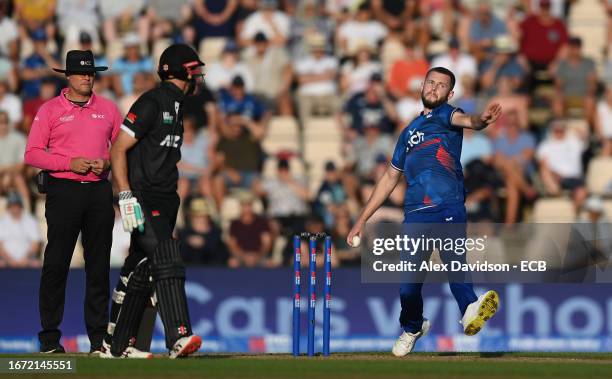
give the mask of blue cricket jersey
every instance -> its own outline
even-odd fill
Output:
[[[401,133],[395,148],[391,164],[396,169],[403,172],[407,185],[404,202],[404,209],[405,213],[420,211],[436,211],[442,206],[463,205],[465,198],[464,181],[460,160],[462,145],[463,131],[461,127],[451,125],[451,119],[454,112],[459,111],[464,111],[445,103],[433,109],[427,116],[422,113],[409,124]]]

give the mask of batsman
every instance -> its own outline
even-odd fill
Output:
[[[133,105],[124,120],[118,137],[111,150],[112,177],[119,192],[119,205],[124,230],[131,233],[131,241],[129,253],[121,270],[120,278],[113,293],[110,320],[105,341],[104,357],[151,358],[151,353],[138,350],[134,345],[142,316],[149,301],[153,298],[164,326],[166,346],[169,350],[169,358],[175,358],[190,355],[200,348],[202,341],[200,337],[192,333],[185,291],[185,267],[181,259],[178,243],[172,237],[180,202],[177,192],[178,171],[177,164],[181,157],[180,149],[183,135],[182,103],[185,96],[197,92],[203,82],[202,62],[193,48],[183,44],[172,44],[161,54],[157,73],[162,81],[158,87],[142,94]]]

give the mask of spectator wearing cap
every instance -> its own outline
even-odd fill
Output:
[[[512,92],[518,91],[525,82],[528,71],[528,63],[519,55],[517,55],[517,49],[515,43],[507,34],[496,38],[494,45],[495,52],[491,59],[485,60],[481,66],[480,86],[482,91],[490,96],[496,94],[500,78],[504,77],[509,79]]]
[[[179,231],[178,237],[181,242],[181,252],[183,260],[187,265],[227,266],[228,254],[227,248],[222,238],[222,230],[212,219],[214,212],[214,206],[205,198],[198,197],[192,199],[189,205],[187,222],[184,228]]]
[[[294,62],[294,68],[298,85],[297,94],[297,101],[299,118],[302,123],[306,123],[309,118],[315,113],[322,113],[333,114],[337,108],[337,92],[336,79],[338,68],[338,62],[336,58],[330,55],[326,54],[326,42],[325,37],[321,34],[312,34],[307,41],[310,53],[306,56],[298,59]]]
[[[268,219],[255,213],[253,205],[254,200],[251,194],[245,194],[240,200],[240,214],[238,219],[232,221],[229,228],[229,233],[227,241],[230,257],[228,264],[230,268],[245,267],[254,267],[267,265],[266,259],[272,248],[272,237],[270,225]]]
[[[455,98],[460,99],[464,92],[463,84],[463,78],[467,76],[473,78],[477,78],[477,63],[475,59],[472,55],[465,53],[460,50],[460,44],[458,38],[452,37],[448,43],[448,51],[435,57],[431,63],[431,67],[443,67],[448,69],[455,74],[457,79],[454,89],[453,88]]]
[[[344,106],[343,111],[342,124],[347,134],[351,140],[359,135],[364,133],[365,128],[370,125],[374,125],[384,133],[391,133],[394,131],[395,121],[397,117],[394,104],[386,94],[382,80],[379,74],[373,74],[369,81],[365,91],[356,94],[348,100]]]
[[[387,87],[390,93],[394,98],[399,99],[407,94],[407,89],[412,79],[416,77],[421,78],[425,77],[429,68],[429,64],[423,57],[421,51],[410,42],[404,42],[402,56],[391,64],[387,79]]]
[[[197,33],[198,39],[213,37],[225,37],[230,38],[234,37],[237,20],[235,16],[239,5],[239,0],[219,0],[215,1],[197,0],[193,2],[193,10],[196,17],[194,24]]]
[[[612,82],[606,85],[604,94],[597,104],[596,111],[596,115],[594,121],[596,137],[601,141],[603,146],[601,155],[608,156],[612,155]]]
[[[489,0],[480,0],[476,9],[474,18],[470,24],[469,29],[470,52],[475,56],[478,61],[489,59],[494,50],[494,42],[497,37],[507,34],[507,28],[503,21],[498,18],[493,12]]]
[[[366,1],[361,3],[352,17],[337,28],[336,33],[336,45],[341,56],[353,56],[356,52],[358,47],[364,41],[371,46],[376,47],[384,40],[388,33],[388,29],[385,25],[374,19],[371,11],[369,2]]]
[[[307,42],[311,35],[316,34],[321,34],[325,36],[326,41],[332,41],[335,31],[335,21],[325,12],[325,8],[320,0],[305,0],[297,2],[295,13],[291,18],[290,35],[288,44],[288,48],[291,56],[296,58],[304,56],[308,54],[308,49]]]
[[[115,91],[118,95],[133,94],[133,77],[138,72],[153,72],[154,66],[152,59],[148,56],[141,55],[141,49],[142,39],[135,33],[128,33],[123,39],[124,55],[112,63],[114,78],[114,85]]]
[[[0,218],[0,267],[22,268],[35,267],[40,267],[41,264],[39,256],[42,239],[39,225],[36,219],[28,212],[24,210],[22,199],[17,193],[12,192],[7,196],[6,214]]]
[[[240,45],[244,47],[252,45],[255,35],[259,32],[263,32],[272,45],[281,47],[285,46],[289,37],[290,29],[290,17],[284,12],[278,9],[278,0],[260,0],[258,4],[258,10],[246,18],[239,33],[238,38]]]
[[[24,136],[10,127],[8,115],[5,111],[0,111],[0,193],[6,193],[15,189],[20,194],[22,199],[26,199],[27,206],[29,204],[29,191],[25,180],[23,158],[26,145],[26,140]]]
[[[239,113],[231,113],[224,116],[223,126],[220,130],[220,137],[214,151],[212,171],[214,175],[212,189],[214,198],[218,207],[222,204],[224,197],[229,189],[238,188],[251,190],[254,182],[258,178],[264,157],[261,143],[265,130]]]
[[[219,93],[219,104],[220,116],[222,119],[225,115],[232,114],[240,114],[244,119],[244,123],[252,124],[252,128],[257,130],[256,134],[265,133],[265,129],[270,116],[270,112],[266,110],[265,106],[254,96],[246,91],[244,79],[240,76],[237,76],[232,79],[231,83],[227,89],[222,89]]]
[[[304,226],[304,221],[308,211],[308,202],[310,199],[310,194],[305,179],[294,177],[290,170],[289,161],[285,159],[278,159],[276,175],[273,177],[264,178],[256,182],[254,188],[256,195],[267,198],[267,214],[273,221],[273,228],[277,234],[281,234],[289,241],[292,235],[299,234]]]
[[[348,197],[342,181],[342,175],[332,160],[325,163],[325,173],[321,184],[317,192],[314,202],[314,210],[315,214],[322,218],[327,227],[331,227],[334,222],[334,215],[338,210],[346,201]]]
[[[348,97],[352,96],[357,93],[365,91],[373,74],[377,73],[382,76],[382,65],[378,62],[374,60],[372,56],[374,49],[367,41],[363,41],[363,43],[358,46],[352,59],[348,60],[341,66],[340,85],[341,92]]]
[[[571,192],[575,208],[577,215],[581,207],[588,194],[585,187],[583,176],[582,155],[586,147],[585,141],[587,136],[568,131],[565,122],[561,120],[551,122],[549,136],[537,147],[536,156],[539,166],[539,171],[543,183],[548,195],[557,196],[561,194],[563,190]]]
[[[47,174],[45,213],[48,227],[47,236],[48,243],[45,250],[39,297],[42,330],[39,334],[41,352],[64,352],[60,342],[61,333],[59,329],[63,316],[63,310],[68,270],[78,236],[81,232],[84,251],[86,281],[85,296],[85,318],[92,351],[100,350],[108,319],[109,289],[109,263],[113,223],[112,188],[108,178],[110,163],[109,147],[116,138],[123,119],[114,103],[92,92],[95,73],[108,68],[95,65],[92,51],[71,50],[66,54],[66,69],[53,69],[65,74],[69,85],[60,94],[42,105],[33,121],[24,157],[26,164],[44,170]]]
[[[293,106],[290,94],[290,90],[293,74],[291,62],[289,57],[285,49],[281,47],[271,45],[264,33],[260,32],[255,35],[253,47],[255,48],[249,50],[245,59],[245,63],[249,70],[253,75],[253,94],[265,104],[266,108],[271,109],[282,115],[293,115]]]
[[[553,108],[556,117],[562,117],[566,116],[569,109],[578,109],[582,111],[580,115],[591,122],[594,120],[593,115],[595,111],[595,98],[597,87],[597,78],[594,60],[583,56],[582,51],[582,40],[578,37],[570,37],[568,44],[567,53],[566,57],[560,59],[555,66],[554,71],[554,83],[557,90],[553,99]]]
[[[21,94],[24,100],[35,98],[39,96],[40,91],[41,79],[45,77],[55,76],[55,74],[50,67],[55,67],[59,66],[59,60],[48,51],[47,46],[47,36],[44,28],[40,28],[33,31],[30,35],[34,45],[34,51],[22,61],[20,66],[22,82],[22,87]]]
[[[218,62],[213,62],[207,72],[206,81],[207,86],[213,91],[218,91],[224,88],[228,88],[233,78],[239,76],[244,80],[247,91],[251,91],[253,87],[253,76],[249,68],[245,63],[240,60],[240,50],[238,45],[232,40],[228,40],[225,46]]]
[[[520,23],[520,53],[526,57],[534,72],[543,71],[548,70],[550,63],[556,59],[561,49],[568,41],[568,34],[565,24],[560,20],[554,17],[551,12],[551,4],[550,0],[540,0],[540,4],[539,11],[528,16]]]

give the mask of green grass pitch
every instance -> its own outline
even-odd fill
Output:
[[[150,360],[105,360],[80,354],[66,355],[77,359],[77,374],[60,374],[68,378],[104,378],[121,379],[170,378],[174,377],[189,378],[289,378],[293,379],[330,378],[396,378],[400,377],[423,378],[485,378],[489,379],[504,378],[573,378],[584,377],[588,379],[612,378],[612,353],[489,353],[485,354],[469,353],[416,353],[404,358],[396,358],[388,353],[363,353],[355,354],[341,353],[326,357],[303,357],[295,358],[289,355],[241,355],[223,354],[197,355],[187,359],[171,360],[162,357]],[[0,357],[59,358],[67,356],[27,355],[0,355]],[[16,378],[39,377],[58,377],[58,374],[19,374]],[[15,378],[15,374],[0,374],[1,378]]]

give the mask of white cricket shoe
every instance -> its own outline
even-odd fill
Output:
[[[194,335],[190,335],[192,336],[183,337],[176,341],[172,349],[169,354],[169,358],[173,359],[187,356],[194,353],[201,347],[202,341],[201,337]]]
[[[462,322],[464,329],[464,334],[471,336],[475,335],[482,329],[484,325],[496,312],[499,306],[499,296],[496,291],[491,290],[478,297],[477,301],[469,304],[462,318]]]
[[[116,357],[111,354],[110,349],[110,345],[103,341],[103,351],[100,352],[99,357],[105,359],[119,358],[138,359],[149,359],[153,358],[153,354],[149,352],[139,350],[132,346],[127,347],[121,355]]]
[[[412,351],[417,340],[428,333],[431,327],[431,325],[428,319],[424,319],[421,330],[416,333],[409,333],[404,331],[399,337],[394,344],[392,351],[393,355],[400,357],[406,356],[408,354]]]

